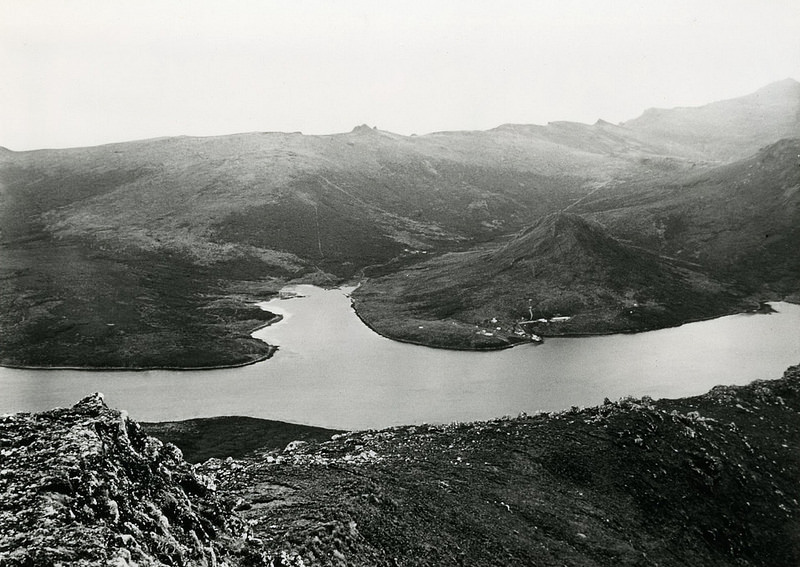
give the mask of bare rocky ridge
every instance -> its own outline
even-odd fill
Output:
[[[624,399],[589,408],[467,424],[425,425],[337,434],[327,441],[291,442],[284,449],[260,448],[241,458],[216,458],[192,468],[175,447],[144,435],[138,425],[94,395],[68,409],[0,417],[0,565],[65,565],[284,565],[530,565],[795,566],[800,560],[800,367],[795,365],[781,378],[740,387],[718,386],[705,395],[678,400]],[[227,422],[217,420],[208,427],[227,427]]]
[[[597,407],[469,424],[427,425],[351,433],[321,444],[299,444],[236,461],[211,461],[203,467],[217,476],[223,489],[241,498],[238,508],[267,548],[282,551],[312,565],[634,565],[795,566],[800,560],[800,453],[800,367],[791,367],[779,381],[759,381],[744,387],[719,386],[703,396],[678,400],[624,399]]]
[[[216,492],[213,480],[198,474],[183,459],[179,448],[146,435],[125,413],[108,408],[98,393],[81,401],[70,409],[58,409],[38,414],[18,414],[0,417],[0,564],[5,566],[86,565],[228,565],[235,552],[242,548],[245,527]]]

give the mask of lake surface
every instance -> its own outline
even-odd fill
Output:
[[[325,290],[310,286],[292,288],[304,297],[271,300],[260,305],[285,317],[282,322],[254,333],[258,337],[280,348],[269,361],[236,369],[197,371],[104,372],[20,370],[0,368],[0,413],[35,411],[70,405],[94,391],[103,391],[110,406],[126,410],[138,421],[162,421],[221,415],[243,415],[337,428],[376,428],[410,423],[465,421],[591,405],[625,396],[679,397],[700,394],[718,384],[744,384],[756,379],[777,379],[789,365],[800,363],[800,306],[784,303],[772,303],[778,313],[736,315],[647,333],[580,338],[550,338],[541,345],[523,345],[508,350],[488,352],[445,351],[395,342],[376,335],[359,321],[351,309],[347,289]]]

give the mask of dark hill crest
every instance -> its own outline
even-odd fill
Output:
[[[354,293],[357,310],[363,319],[378,332],[393,338],[437,346],[468,348],[510,345],[531,334],[545,336],[638,331],[679,324],[686,320],[705,318],[745,307],[742,294],[733,287],[715,280],[697,266],[619,240],[600,224],[576,214],[560,212],[543,217],[503,245],[478,251],[438,256],[398,273],[369,280]],[[442,331],[421,334],[419,330],[432,328]],[[405,320],[414,322],[414,326],[395,324]]]

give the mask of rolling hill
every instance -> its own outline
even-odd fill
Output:
[[[701,267],[628,244],[613,237],[603,226],[574,214],[560,212],[544,217],[504,245],[476,251],[444,254],[396,273],[370,279],[353,293],[354,304],[361,318],[374,329],[387,337],[434,346],[454,348],[477,348],[510,345],[535,335],[566,335],[645,330],[718,315],[747,307],[743,293],[731,285],[723,284],[704,273]]]
[[[361,125],[349,133],[321,136],[260,132],[208,138],[163,138],[85,148],[0,153],[0,273],[5,291],[0,298],[0,362],[17,366],[191,367],[250,363],[270,355],[272,349],[250,338],[249,331],[266,321],[249,305],[293,280],[330,285],[395,273],[424,258],[457,252],[476,254],[499,247],[545,217],[563,210],[597,220],[613,236],[655,253],[703,265],[724,283],[749,279],[752,292],[792,295],[799,287],[785,261],[795,240],[790,141],[747,163],[745,156],[789,136],[799,136],[800,84],[788,79],[741,98],[692,109],[654,110],[621,125],[554,122],[544,126],[506,125],[484,132],[442,132],[419,136],[401,136]],[[771,223],[766,256],[748,242],[767,218]],[[787,194],[782,216],[766,212],[777,186]],[[760,285],[763,257],[779,270],[767,276],[773,287]],[[736,188],[746,174],[752,175],[749,187]],[[726,250],[751,250],[750,255],[726,254]],[[714,199],[725,203],[724,214],[715,210]],[[661,238],[663,221],[671,227]]]

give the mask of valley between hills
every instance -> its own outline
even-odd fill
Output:
[[[488,131],[401,136],[362,125],[345,134],[322,136],[276,133],[252,133],[210,138],[163,138],[83,148],[18,152],[0,149],[0,274],[4,291],[0,299],[0,364],[20,367],[189,368],[241,365],[268,358],[275,348],[251,337],[249,332],[273,319],[253,305],[293,282],[329,286],[361,282],[352,299],[361,319],[389,338],[445,348],[500,348],[541,336],[643,331],[757,308],[765,300],[800,300],[800,84],[789,78],[743,97],[692,108],[653,109],[623,124],[554,122],[544,126],[506,124]]]
[[[277,320],[255,305],[290,284],[360,284],[351,297],[358,316],[372,329],[391,339],[450,349],[499,349],[547,337],[644,331],[737,312],[765,309],[764,301],[800,301],[800,86],[790,78],[740,98],[693,108],[653,109],[626,123],[503,125],[488,131],[401,136],[366,126],[331,136],[256,132],[209,138],[164,138],[65,150],[0,151],[0,365],[111,369],[228,367],[265,360],[278,348],[251,337],[252,330]],[[140,424],[95,393],[68,409],[0,415],[0,565],[201,565],[258,566],[345,565],[797,565],[800,557],[800,454],[800,367],[743,386],[717,386],[705,394],[677,399],[624,398],[589,407],[469,423],[428,424],[349,432],[234,416]]]

